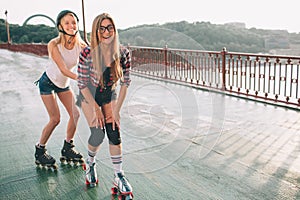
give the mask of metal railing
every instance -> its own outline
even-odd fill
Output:
[[[176,81],[196,87],[204,88],[242,97],[260,100],[269,103],[300,108],[300,57],[241,53],[233,52],[227,52],[225,48],[221,52],[211,51],[204,51],[163,48],[154,48],[146,47],[128,46],[132,54],[132,72],[147,76],[151,76],[172,81]]]

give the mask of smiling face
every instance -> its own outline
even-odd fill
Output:
[[[109,44],[113,41],[115,34],[115,29],[113,23],[108,19],[104,19],[101,23],[97,33],[98,34],[98,38],[100,38],[100,42],[104,44]]]
[[[70,13],[68,13],[68,14],[64,16],[61,20],[60,25],[66,33],[73,35],[76,33],[77,29],[77,19]]]

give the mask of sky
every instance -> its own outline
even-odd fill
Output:
[[[299,11],[298,0],[286,0],[282,1],[270,0],[253,0],[249,1],[237,0],[186,0],[182,1],[176,0],[125,0],[84,0],[85,24],[87,32],[90,32],[93,19],[98,15],[104,12],[109,13],[114,19],[118,29],[125,29],[134,26],[146,24],[163,24],[169,22],[177,22],[181,21],[194,22],[209,22],[213,24],[222,24],[232,22],[242,22],[246,24],[246,28],[251,28],[279,30],[286,30],[291,33],[300,33]],[[73,11],[80,17],[80,29],[83,30],[82,7],[82,0],[1,0],[0,6],[1,10],[0,18],[5,19],[5,11],[8,10],[7,19],[9,23],[22,25],[27,18],[35,14],[43,14],[48,16],[55,20],[57,15],[61,10],[68,9]],[[50,20],[42,17],[34,17],[27,23],[32,24],[44,24],[53,26]]]

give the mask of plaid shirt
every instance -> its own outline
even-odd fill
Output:
[[[86,87],[90,86],[94,87],[98,87],[99,83],[99,80],[97,80],[94,68],[92,68],[92,60],[90,47],[88,46],[82,50],[79,56],[79,62],[77,71],[78,73],[78,85],[79,89],[83,89]],[[131,58],[130,53],[128,49],[124,47],[120,47],[120,63],[123,70],[123,77],[120,81],[120,86],[124,85],[129,86],[131,81],[130,76]],[[111,85],[114,84],[112,80],[108,80],[107,85]]]

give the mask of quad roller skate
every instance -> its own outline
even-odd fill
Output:
[[[119,173],[118,172],[116,176],[115,174],[114,183],[113,181],[114,187],[111,188],[111,192],[113,194],[111,195],[118,196],[118,200],[132,200],[133,198],[132,188],[125,176],[123,172]]]
[[[87,163],[83,165],[83,169],[85,170],[85,181],[87,186],[91,187],[95,187],[98,183],[98,181],[96,169],[96,164],[95,162],[91,163],[88,161],[85,162]]]
[[[35,162],[38,167],[43,166],[41,167],[45,167],[49,169],[53,168],[55,170],[59,169],[58,168],[57,164],[55,163],[56,161],[54,158],[47,153],[47,149],[44,147],[39,147],[35,146],[36,149],[35,154]]]
[[[60,160],[64,165],[67,162],[69,165],[72,161],[76,166],[79,162],[81,166],[84,163],[83,156],[73,148],[76,146],[73,144],[73,140],[71,140],[70,143],[64,141],[64,145],[61,151],[61,155]]]

